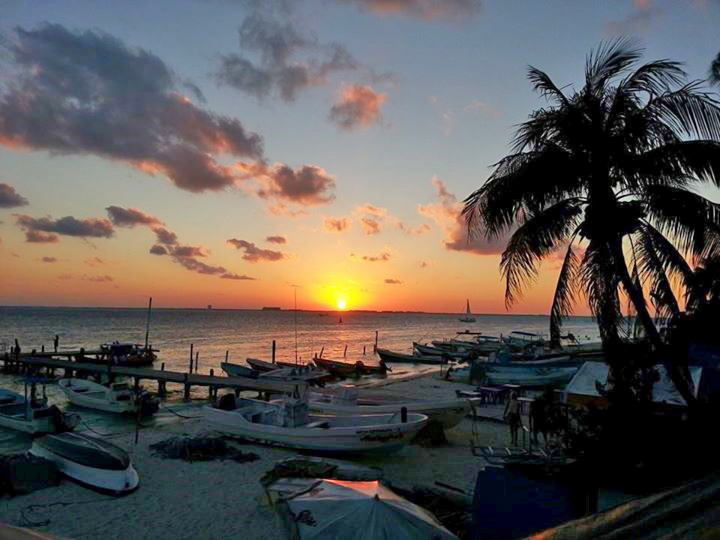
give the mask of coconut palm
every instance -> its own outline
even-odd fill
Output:
[[[716,84],[720,84],[720,52],[718,54],[711,64],[710,71],[709,79],[712,83]]]
[[[519,127],[512,144],[512,153],[497,163],[489,179],[465,200],[464,212],[471,231],[492,238],[513,231],[501,260],[501,270],[506,283],[506,303],[509,307],[522,293],[524,286],[536,277],[540,260],[561,249],[564,253],[551,310],[551,338],[559,340],[561,320],[568,315],[583,292],[598,323],[604,345],[609,349],[621,343],[621,292],[627,297],[652,344],[660,348],[662,344],[644,297],[643,283],[659,295],[672,294],[668,278],[670,270],[666,258],[684,253],[697,260],[720,252],[720,208],[691,189],[700,182],[720,183],[720,103],[701,90],[700,82],[686,83],[686,74],[678,61],[658,60],[637,66],[642,52],[624,39],[601,45],[586,60],[584,85],[580,90],[566,93],[545,73],[531,66],[527,74],[533,88],[549,100],[550,105],[533,112]],[[679,369],[672,372],[673,380],[688,401],[689,388]],[[657,257],[651,247],[658,243],[673,251]]]

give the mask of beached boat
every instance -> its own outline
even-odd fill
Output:
[[[224,362],[220,364],[221,369],[230,377],[240,377],[257,378],[260,372],[260,370],[253,369],[246,366]]]
[[[508,384],[512,384],[529,387],[539,387],[558,386],[567,384],[578,370],[579,366],[573,366],[571,367],[531,367],[523,369],[505,369],[493,367],[485,370],[484,376],[487,383],[497,385]]]
[[[367,364],[360,359],[354,363],[344,362],[316,357],[312,360],[318,368],[324,369],[336,376],[341,377],[350,377],[366,375],[375,375],[373,374],[383,375],[389,370],[382,360],[377,365]]]
[[[146,416],[154,414],[159,409],[159,402],[147,392],[135,393],[126,382],[115,382],[108,385],[99,384],[86,379],[66,378],[58,381],[58,386],[73,405],[118,414],[139,414]]]
[[[404,419],[399,409],[393,414],[334,417],[308,415],[308,402],[287,398],[269,402],[247,399],[238,399],[232,394],[225,394],[216,405],[203,407],[203,414],[210,428],[216,431],[260,443],[325,454],[351,454],[367,452],[385,452],[399,449],[410,441],[429,421],[426,415],[408,413]]]
[[[125,495],[136,489],[139,484],[139,477],[131,462],[129,455],[122,449],[104,440],[86,435],[73,433],[64,433],[56,435],[47,435],[34,440],[30,453],[38,457],[47,459],[55,463],[64,475],[81,484],[96,490],[114,495]]]
[[[398,401],[379,403],[371,405],[363,405],[358,402],[359,392],[356,387],[340,387],[332,394],[312,392],[308,395],[309,410],[320,414],[338,416],[354,416],[370,414],[392,414],[404,408],[410,413],[416,413],[428,416],[429,420],[440,423],[444,429],[450,429],[458,425],[463,418],[471,411],[471,405],[469,400],[456,398],[430,401]]]
[[[466,302],[466,311],[465,315],[459,318],[460,323],[461,322],[470,323],[476,322],[476,321],[475,317],[473,317],[470,309],[469,298]]]
[[[36,396],[36,385],[32,384],[29,397],[26,385],[25,396],[5,389],[0,389],[0,427],[19,431],[33,435],[43,433],[56,433],[73,429],[80,422],[80,418],[77,414],[63,413],[56,405],[48,406],[44,388],[42,396]]]
[[[545,342],[544,338],[541,335],[533,333],[520,331],[513,331],[501,340],[513,350],[521,350],[526,349],[529,347],[544,346]]]
[[[383,362],[390,363],[403,363],[426,364],[438,365],[447,363],[448,359],[447,356],[430,356],[410,355],[396,352],[385,349],[377,348],[376,352]]]
[[[77,357],[78,362],[108,364],[127,367],[141,367],[150,365],[157,359],[156,354],[157,350],[137,344],[129,343],[112,342],[100,345],[100,353],[96,356],[85,356]]]
[[[283,368],[305,368],[309,369],[313,367],[311,363],[303,364],[297,364],[288,362],[278,361],[274,363],[247,357],[246,361],[251,367],[253,369],[260,372],[267,372]]]

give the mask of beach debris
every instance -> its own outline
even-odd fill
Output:
[[[27,454],[13,454],[5,456],[0,456],[0,494],[18,495],[30,493],[37,490],[60,485],[61,476],[58,468],[55,464],[48,460]]]
[[[281,478],[326,478],[342,480],[364,481],[381,480],[384,474],[381,468],[363,466],[337,460],[306,457],[308,458],[290,458],[278,461],[275,466],[261,477],[260,482],[266,488]]]
[[[223,438],[208,436],[186,437],[181,436],[167,439],[149,446],[153,455],[166,459],[180,459],[191,462],[198,461],[209,461],[219,459],[229,459],[241,463],[254,461],[260,458],[253,452],[243,452],[232,447]]]

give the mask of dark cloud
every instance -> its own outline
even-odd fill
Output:
[[[158,243],[169,246],[176,245],[178,241],[177,236],[175,233],[168,230],[166,228],[157,226],[152,228],[153,231],[156,235]]]
[[[339,3],[353,5],[362,9],[382,16],[391,15],[404,15],[428,20],[441,18],[448,19],[464,19],[477,13],[482,5],[481,0],[334,0]]]
[[[149,251],[151,254],[158,255],[166,255],[169,253],[168,252],[167,248],[162,245],[156,244],[151,247]]]
[[[41,261],[45,263],[53,263],[57,262],[57,258],[53,257],[45,256],[41,258]]]
[[[390,278],[387,278],[384,280],[385,284],[392,284],[390,285],[398,284],[402,284],[403,282],[399,280]]]
[[[146,226],[163,225],[162,221],[155,217],[136,209],[130,208],[125,209],[117,206],[110,206],[106,208],[110,219],[113,224],[120,227],[133,227],[136,225],[148,225]]]
[[[343,46],[336,43],[322,44],[314,37],[303,35],[290,20],[278,20],[258,11],[254,11],[243,22],[239,30],[239,43],[242,50],[259,56],[259,62],[254,62],[240,54],[223,55],[216,76],[218,82],[259,98],[264,98],[272,94],[276,94],[286,101],[293,101],[300,91],[310,87],[326,85],[328,75],[335,72],[358,69],[359,64]]]
[[[234,239],[235,238],[227,240],[227,243],[232,245],[238,250],[243,251],[243,259],[253,263],[263,261],[278,261],[287,258],[285,254],[279,251],[270,250],[257,247],[255,244],[244,240]]]
[[[266,237],[266,241],[270,243],[283,244],[287,244],[287,239],[283,236],[281,236],[277,235],[279,236],[270,236]]]
[[[380,233],[381,229],[381,223],[377,219],[371,218],[361,218],[360,222],[364,232],[368,235],[375,235]]]
[[[210,113],[193,104],[177,90],[183,84],[160,58],[145,50],[129,48],[117,38],[99,31],[72,32],[57,23],[32,30],[16,29],[17,42],[11,46],[16,76],[4,86],[5,92],[0,95],[0,144],[66,154],[89,154],[122,161],[150,174],[167,176],[176,186],[194,192],[223,189],[235,183],[231,169],[216,162],[216,156],[224,154],[253,159],[262,159],[262,141],[259,135],[246,131],[238,120]]]
[[[331,232],[343,232],[350,228],[352,222],[350,218],[342,217],[344,218],[324,218],[324,227],[326,231]]]
[[[462,215],[463,203],[458,201],[455,195],[449,192],[444,182],[438,178],[433,178],[433,184],[438,193],[438,202],[419,206],[418,210],[420,214],[435,221],[439,228],[445,232],[444,246],[450,250],[471,252],[479,255],[498,254],[503,252],[507,243],[510,233],[491,240],[488,240],[481,235],[475,235],[470,239],[465,219]]]
[[[24,206],[29,204],[28,200],[17,193],[14,187],[4,183],[0,183],[0,208],[11,208]]]
[[[255,280],[255,278],[245,275],[240,275],[233,273],[226,273],[222,275],[221,274],[221,279],[238,280]]]
[[[381,108],[387,98],[385,94],[375,92],[370,86],[358,85],[351,85],[343,88],[329,113],[329,119],[340,127],[347,130],[371,127],[381,119]]]
[[[366,255],[361,258],[365,261],[372,262],[384,262],[389,261],[391,257],[390,253],[386,252],[383,252],[376,256],[370,256]]]
[[[114,229],[112,223],[106,219],[89,218],[85,219],[77,219],[71,216],[67,216],[56,220],[49,218],[35,218],[25,215],[15,215],[18,226],[26,232],[26,242],[58,242],[58,235],[86,238],[111,238],[114,234]]]
[[[336,198],[332,192],[335,187],[335,180],[323,169],[317,166],[305,165],[297,169],[293,169],[286,165],[278,164],[271,166],[263,164],[251,164],[239,163],[237,167],[243,178],[255,180],[261,185],[256,194],[262,198],[272,199],[311,206],[329,203]]]

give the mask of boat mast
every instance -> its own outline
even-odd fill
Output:
[[[298,362],[297,345],[298,341],[297,326],[297,286],[293,286],[294,288],[294,322],[295,344],[295,363],[297,366]]]
[[[150,318],[151,314],[152,302],[152,297],[149,298],[149,303],[147,313],[146,323],[145,346],[145,350],[148,350],[149,338]]]

